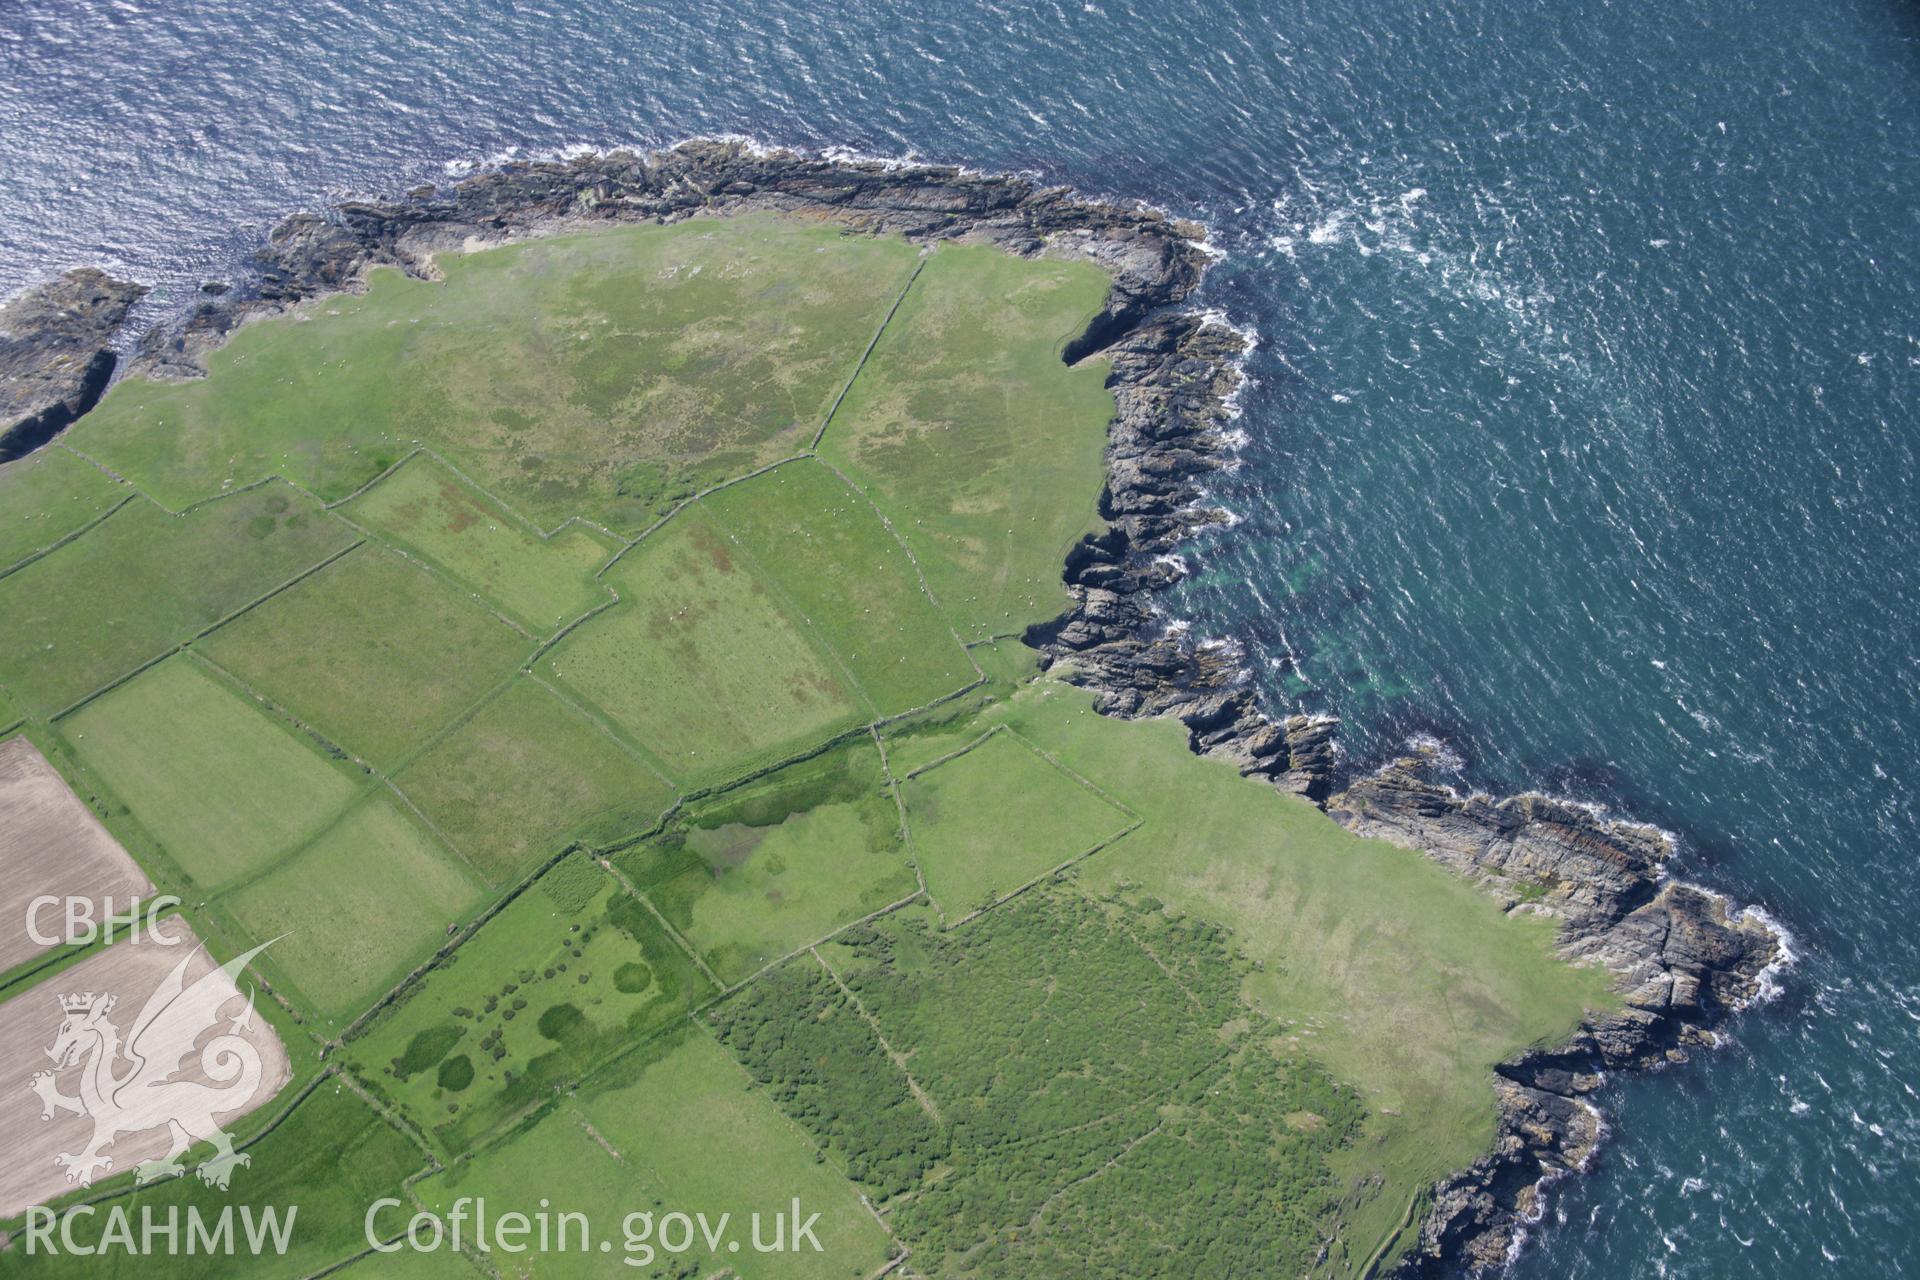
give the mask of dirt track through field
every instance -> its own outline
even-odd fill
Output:
[[[155,888],[133,860],[34,745],[22,736],[0,743],[0,973],[26,962],[59,944],[35,942],[29,934],[27,915],[33,899],[43,896],[92,899],[96,922],[105,916],[105,899],[112,897],[115,910],[126,911],[130,898],[150,896]],[[62,908],[53,906],[42,909],[36,925],[43,936],[59,936],[65,929]]]
[[[38,1072],[54,1071],[53,1086],[64,1097],[82,1097],[81,1081],[94,1062],[98,1041],[83,1036],[81,1053],[71,1067],[57,1070],[49,1055],[67,1015],[61,998],[88,992],[117,998],[106,1019],[118,1033],[122,1052],[109,1069],[123,1081],[133,1073],[125,1041],[148,998],[184,960],[187,987],[218,968],[188,925],[176,917],[162,922],[159,933],[177,941],[166,946],[143,935],[138,943],[123,939],[0,1005],[0,1148],[8,1153],[0,1168],[0,1217],[7,1217],[76,1189],[56,1157],[85,1153],[95,1133],[95,1117],[57,1108],[50,1120],[32,1082]],[[257,1084],[246,1086],[254,1071],[243,1065],[216,1083],[205,1070],[200,1051],[218,1036],[227,1034],[245,1009],[245,996],[253,988],[244,976],[239,986],[221,976],[218,1019],[186,1029],[191,1041],[168,1080],[194,1082],[223,1091],[224,1103],[212,1115],[224,1127],[268,1102],[290,1079],[289,1059],[276,1033],[256,1008],[239,1034],[258,1056]],[[190,1111],[180,1091],[167,1084],[134,1097],[123,1095],[102,1110],[118,1116],[125,1129],[102,1152],[113,1165],[93,1171],[96,1184],[165,1155],[170,1148],[168,1121]],[[232,1186],[240,1189],[252,1171],[242,1166],[232,1172]],[[194,1163],[206,1156],[204,1145],[193,1152]],[[150,1035],[140,1043],[152,1050]]]

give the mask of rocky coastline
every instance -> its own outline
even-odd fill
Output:
[[[1443,784],[1437,752],[1420,748],[1336,792],[1335,719],[1319,716],[1270,717],[1231,645],[1197,644],[1155,610],[1152,594],[1181,576],[1180,546],[1201,530],[1232,519],[1207,500],[1205,480],[1232,461],[1231,409],[1248,340],[1224,321],[1184,307],[1212,259],[1201,227],[1142,206],[1095,201],[1019,178],[938,166],[832,159],[704,139],[655,153],[614,152],[511,165],[455,183],[286,219],[256,254],[251,279],[210,287],[193,309],[140,338],[131,368],[157,377],[198,377],[205,355],[239,324],[321,294],[356,288],[375,265],[431,275],[433,252],[607,222],[660,220],[764,210],[830,219],[857,231],[992,241],[1015,253],[1075,256],[1098,261],[1116,280],[1107,306],[1064,357],[1108,356],[1116,404],[1101,511],[1107,526],[1072,549],[1065,568],[1073,608],[1026,636],[1058,675],[1092,690],[1102,713],[1129,717],[1171,715],[1187,726],[1193,746],[1316,803],[1349,829],[1417,848],[1477,880],[1509,909],[1556,917],[1565,955],[1606,966],[1624,996],[1620,1012],[1584,1024],[1566,1044],[1500,1065],[1495,1076],[1499,1113],[1495,1149],[1435,1187],[1430,1211],[1397,1274],[1417,1278],[1483,1270],[1505,1263],[1541,1212],[1543,1186],[1586,1163],[1605,1131],[1589,1096],[1612,1070],[1659,1068],[1716,1042],[1724,1018],[1758,998],[1787,954],[1784,938],[1759,911],[1735,912],[1723,897],[1666,874],[1673,843],[1664,833],[1543,795],[1469,796]],[[142,288],[81,270],[0,310],[0,460],[45,441],[96,401],[116,365],[112,340]]]

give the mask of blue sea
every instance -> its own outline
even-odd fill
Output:
[[[285,211],[459,176],[478,163],[590,145],[665,142],[704,132],[1027,171],[1091,191],[1140,197],[1207,221],[1223,253],[1203,299],[1257,334],[1241,464],[1217,489],[1241,523],[1188,551],[1193,576],[1164,601],[1200,635],[1238,640],[1276,705],[1338,712],[1351,764],[1378,761],[1421,733],[1445,740],[1474,786],[1549,788],[1650,820],[1680,834],[1683,872],[1772,910],[1800,955],[1778,998],[1736,1023],[1736,1045],[1701,1064],[1613,1089],[1614,1131],[1590,1178],[1561,1185],[1516,1274],[1532,1278],[1920,1275],[1920,841],[1913,794],[1920,781],[1920,11],[1894,0],[1434,4],[1397,0],[889,5],[802,0],[350,3],[337,0],[14,0],[0,7],[0,290],[91,261],[157,284],[148,315],[183,306],[203,279],[232,277],[242,256]]]

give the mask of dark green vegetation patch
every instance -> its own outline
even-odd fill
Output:
[[[852,998],[809,956],[719,1007],[711,1016],[718,1035],[875,1196],[891,1196],[889,1219],[927,1273],[1017,1277],[1056,1275],[1128,1277],[1298,1273],[1309,1264],[1338,1191],[1328,1158],[1358,1135],[1365,1111],[1359,1100],[1285,1045],[1282,1027],[1252,1010],[1238,995],[1247,970],[1218,927],[1169,915],[1156,904],[1086,900],[1070,889],[1031,893],[955,933],[938,933],[902,917],[847,932],[828,953]]]
[[[725,983],[737,983],[777,959],[875,911],[917,894],[918,885],[900,833],[899,816],[873,743],[864,738],[777,771],[699,805],[659,837],[621,856],[636,882]]]
[[[548,874],[562,878],[556,894],[532,888],[519,895],[347,1047],[349,1060],[451,1154],[467,1150],[483,1135],[552,1098],[555,1085],[575,1079],[645,1037],[679,1021],[712,990],[643,904],[581,855],[572,855]],[[469,1069],[446,1067],[457,1056],[466,1058]]]

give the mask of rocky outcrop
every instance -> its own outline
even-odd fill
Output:
[[[1495,1149],[1473,1166],[1439,1184],[1416,1251],[1402,1266],[1404,1276],[1441,1276],[1504,1262],[1540,1211],[1540,1189],[1554,1178],[1584,1167],[1604,1131],[1599,1113],[1586,1099],[1612,1070],[1654,1068],[1686,1060],[1691,1049],[1717,1044],[1716,1025],[1763,994],[1772,969],[1787,959],[1783,937],[1762,912],[1733,910],[1723,896],[1667,876],[1664,864],[1673,851],[1671,836],[1655,828],[1613,819],[1591,808],[1533,793],[1501,799],[1459,792],[1437,780],[1438,752],[1423,749],[1360,780],[1327,802],[1330,815],[1356,832],[1420,849],[1479,882],[1511,910],[1537,911],[1559,920],[1561,951],[1570,958],[1601,965],[1614,975],[1623,1003],[1620,1012],[1592,1019],[1566,1044],[1499,1067],[1499,1122]]]
[[[1055,675],[1092,689],[1102,713],[1126,716],[1173,715],[1187,726],[1194,749],[1233,760],[1245,773],[1268,777],[1287,789],[1319,799],[1332,783],[1332,718],[1296,715],[1275,723],[1264,711],[1233,646],[1191,644],[1182,630],[1167,627],[1150,602],[1151,593],[1176,581],[1185,569],[1176,549],[1197,531],[1231,519],[1206,499],[1204,479],[1231,461],[1230,408],[1247,342],[1236,330],[1191,311],[1158,314],[1122,334],[1106,348],[1117,415],[1109,436],[1107,480],[1100,504],[1106,528],[1083,539],[1070,553],[1064,575],[1077,603],[1064,617],[1030,630],[1026,640],[1041,650]]]
[[[117,359],[109,344],[135,302],[148,292],[143,286],[117,280],[94,268],[80,268],[14,298],[0,309],[0,461],[10,460],[35,448],[93,406],[107,386]]]

